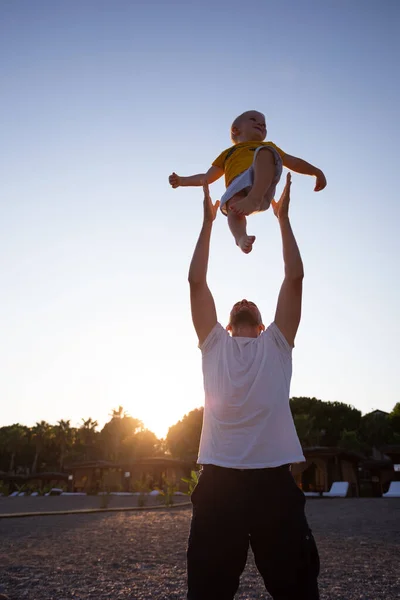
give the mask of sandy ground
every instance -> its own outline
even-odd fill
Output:
[[[0,591],[11,599],[47,600],[82,599],[185,600],[185,553],[191,513],[189,507],[155,511],[89,514],[7,519],[0,520]],[[320,590],[322,600],[400,600],[400,499],[378,499],[309,500],[307,504],[307,514],[318,544],[321,560]],[[270,599],[265,591],[250,554],[235,600]],[[70,506],[76,498],[69,498]],[[58,501],[62,498],[48,498]]]

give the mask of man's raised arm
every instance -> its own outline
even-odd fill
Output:
[[[217,318],[214,300],[212,295],[208,287],[206,278],[208,266],[210,241],[213,222],[215,219],[219,205],[219,200],[214,205],[210,197],[207,183],[203,184],[204,196],[204,215],[202,228],[196,245],[190,266],[188,278],[190,289],[192,320],[201,346],[217,322]]]
[[[299,249],[290,224],[288,211],[289,207],[290,197],[291,175],[288,173],[285,187],[279,202],[273,202],[273,207],[274,213],[278,219],[281,231],[285,273],[285,277],[280,290],[275,317],[275,323],[285,337],[289,345],[293,347],[301,316],[302,289],[302,285],[304,274],[303,265]]]

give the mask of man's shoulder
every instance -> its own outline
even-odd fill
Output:
[[[263,339],[266,344],[268,344],[275,349],[284,356],[289,358],[292,354],[292,348],[287,341],[285,337],[278,327],[275,322],[272,322],[262,334]]]
[[[204,341],[199,346],[203,356],[218,345],[218,343],[225,339],[230,337],[228,333],[224,327],[217,321],[209,333]]]

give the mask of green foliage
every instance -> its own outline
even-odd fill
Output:
[[[167,447],[174,458],[187,459],[192,459],[197,457],[201,433],[202,427],[204,408],[199,408],[192,411],[187,414],[177,423],[169,428],[166,440]]]
[[[174,493],[178,490],[178,486],[174,480],[167,479],[166,477],[163,477],[163,489],[159,490],[164,498],[164,502],[167,507],[174,505]]]
[[[395,445],[400,445],[400,433],[394,432],[392,438],[391,443]]]
[[[339,443],[340,448],[355,452],[361,452],[363,449],[363,445],[358,436],[358,433],[355,431],[348,431],[345,429],[342,433]]]
[[[200,475],[200,472],[193,470],[192,469],[190,478],[182,478],[182,481],[188,484],[188,490],[187,494],[190,495],[192,494],[195,488],[198,483]]]
[[[374,447],[378,448],[384,445],[392,442],[393,434],[390,418],[384,413],[379,413],[373,412],[362,417],[360,431],[360,439],[370,448]]]
[[[60,420],[55,426],[42,420],[32,427],[27,427],[18,423],[0,427],[0,471],[24,474],[46,471],[60,471],[71,462],[94,460],[108,460],[123,464],[142,457],[163,456],[168,452],[175,458],[194,461],[197,456],[203,420],[203,408],[196,409],[190,412],[174,425],[170,427],[165,440],[158,440],[154,433],[144,428],[143,424],[139,419],[129,416],[120,405],[112,411],[109,422],[99,432],[97,422],[91,418],[83,419],[79,427],[72,427],[69,420]],[[296,428],[303,446],[341,446],[352,450],[369,452],[373,446],[378,448],[390,444],[400,444],[400,402],[396,404],[389,415],[376,411],[361,417],[361,412],[349,405],[337,402],[324,402],[315,398],[295,397],[290,402]],[[190,487],[190,494],[198,480],[183,479]]]
[[[29,440],[28,436],[29,432],[28,428],[18,423],[0,428],[0,452],[3,456],[7,454],[7,459],[1,461],[4,470],[11,472],[13,472],[17,466],[18,460],[23,452]]]
[[[71,449],[74,442],[76,436],[75,429],[70,427],[70,420],[65,421],[61,419],[53,429],[54,440],[56,444],[58,450],[59,460],[59,470],[63,471],[64,466],[64,462],[66,458],[68,453]]]
[[[158,444],[158,440],[154,433],[144,428],[142,421],[126,414],[122,406],[113,410],[111,419],[103,428],[100,434],[100,441],[103,445],[104,449],[104,454],[103,458],[117,462],[124,462],[145,456],[154,456]]]
[[[400,436],[400,402],[398,402],[393,409],[389,416],[389,420],[390,424],[393,434],[394,438],[398,439],[397,438],[397,436]],[[393,438],[393,443],[398,443],[400,442],[395,442]]]
[[[133,483],[133,488],[135,492],[139,492],[138,501],[138,506],[141,507],[145,506],[147,502],[147,495],[151,490],[151,486],[150,477],[145,478],[137,481]]]
[[[46,449],[53,437],[53,430],[52,426],[48,423],[42,420],[42,421],[36,423],[36,425],[31,429],[33,443],[34,441],[35,452],[31,471],[36,474],[38,465],[40,455],[44,453]]]
[[[98,423],[91,418],[83,419],[79,427],[72,427],[70,420],[61,420],[54,425],[42,420],[29,428],[18,424],[0,427],[0,471],[22,473],[26,474],[47,471],[63,471],[67,463],[94,460],[111,460],[117,462],[128,462],[133,459],[165,454],[164,442],[156,437],[154,433],[144,428],[140,420],[129,416],[121,406],[112,411],[110,422],[106,423],[101,432],[97,431]]]
[[[315,446],[319,444],[320,437],[320,433],[316,428],[315,421],[315,417],[313,417],[308,414],[303,414],[294,414],[293,417],[296,430],[301,443],[305,447]]]
[[[392,416],[399,416],[400,418],[400,402],[397,402],[390,414]]]
[[[290,405],[296,426],[298,423],[300,430],[299,438],[305,434],[305,441],[304,445],[310,445],[337,446],[344,430],[355,431],[359,428],[361,420],[361,412],[350,405],[338,402],[324,402],[315,398],[301,397],[295,397],[290,399]],[[302,419],[299,419],[299,415],[303,415]]]
[[[150,492],[152,488],[151,486],[151,482],[150,477],[145,477],[145,478],[138,480],[133,483],[133,490],[136,492],[142,493],[146,493]]]

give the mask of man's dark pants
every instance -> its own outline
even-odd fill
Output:
[[[249,543],[252,549],[257,567],[264,580],[266,589],[275,600],[319,600],[317,580],[319,572],[319,560],[317,548],[305,516],[305,497],[294,481],[288,465],[267,469],[241,470],[205,465],[197,485],[192,495],[193,513],[187,553],[188,579],[188,600],[232,600],[239,586],[239,578],[245,567]]]

